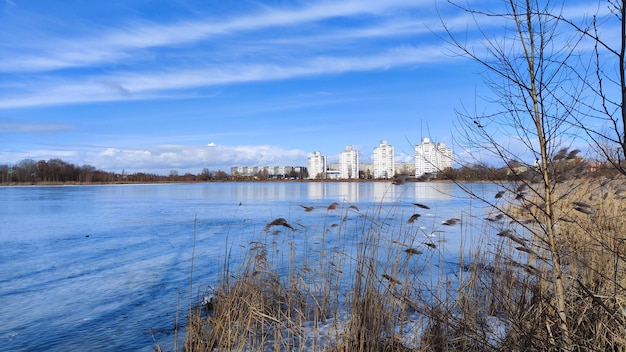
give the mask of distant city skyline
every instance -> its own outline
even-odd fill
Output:
[[[489,112],[489,92],[482,81],[480,66],[456,53],[445,40],[444,22],[450,32],[475,45],[480,39],[473,17],[444,1],[428,0],[315,0],[304,2],[187,0],[160,2],[129,0],[56,2],[45,0],[0,0],[0,164],[12,164],[24,159],[45,160],[56,158],[78,165],[91,165],[109,172],[148,172],[166,175],[170,170],[198,173],[204,168],[227,171],[233,165],[278,165],[303,164],[316,150],[329,157],[328,163],[338,161],[340,151],[348,144],[360,152],[361,160],[372,160],[374,144],[382,138],[394,145],[396,161],[411,160],[422,137],[429,136],[458,150],[458,155],[481,155],[455,146],[455,112],[470,107]],[[598,11],[597,4],[574,0],[568,1],[563,11],[578,19]],[[503,24],[494,19],[480,27],[495,38],[505,35]]]
[[[394,147],[385,140],[381,140],[379,145],[374,148],[373,157],[370,162],[363,162],[359,156],[359,151],[353,149],[352,145],[347,145],[344,151],[339,152],[339,162],[329,164],[326,156],[317,150],[308,158],[306,166],[300,165],[237,165],[230,168],[230,174],[249,177],[261,174],[271,178],[297,176],[312,179],[357,179],[361,178],[390,179],[398,174],[407,173],[419,177],[427,174],[436,175],[443,170],[453,167],[454,159],[453,150],[442,143],[434,143],[429,137],[424,137],[419,145],[415,146],[414,160],[410,162],[395,162]],[[306,176],[301,175],[306,169]]]

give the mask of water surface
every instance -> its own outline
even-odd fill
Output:
[[[194,252],[194,290],[215,281],[221,271],[227,250],[245,245],[273,219],[281,216],[291,222],[314,223],[324,221],[328,214],[326,207],[335,200],[343,206],[356,205],[362,214],[392,207],[394,216],[409,216],[415,209],[413,202],[428,203],[431,224],[436,225],[443,219],[460,216],[469,211],[470,200],[452,183],[411,183],[395,187],[387,183],[319,183],[286,182],[281,183],[230,183],[139,185],[0,187],[0,320],[0,343],[6,351],[73,351],[118,350],[153,351],[154,339],[163,347],[171,350],[174,340],[173,331],[178,309],[185,311],[189,305],[191,257]],[[487,195],[494,193],[493,186],[475,184],[474,188]],[[315,211],[305,213],[300,205],[314,206]]]

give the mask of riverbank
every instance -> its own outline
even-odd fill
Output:
[[[203,304],[191,309],[186,325],[185,351],[242,350],[351,351],[494,350],[561,350],[562,338],[554,335],[560,329],[558,303],[555,299],[554,271],[555,265],[563,265],[566,292],[564,312],[568,320],[569,343],[572,350],[623,350],[626,346],[626,253],[625,184],[623,178],[571,180],[557,185],[558,200],[552,204],[558,227],[557,262],[547,244],[545,229],[547,219],[540,193],[528,192],[529,184],[507,184],[489,196],[493,208],[485,215],[471,207],[442,222],[425,221],[424,214],[435,212],[432,204],[416,204],[414,217],[394,208],[370,212],[362,219],[351,217],[360,211],[345,204],[338,217],[345,220],[322,222],[318,230],[322,239],[307,243],[307,257],[294,256],[292,239],[302,237],[299,230],[282,222],[267,223],[266,234],[259,235],[239,267],[230,267],[204,296]],[[456,227],[461,237],[460,257],[450,257],[451,237],[446,229]],[[337,238],[329,249],[324,245]]]
[[[305,179],[271,179],[267,180],[218,180],[196,181],[154,181],[150,182],[140,181],[122,181],[100,182],[25,182],[21,183],[15,182],[0,184],[0,186],[67,186],[90,185],[121,185],[158,184],[191,184],[214,183],[283,183],[298,182],[321,183],[364,183],[371,182],[390,183],[394,180],[388,179],[349,179],[343,180],[339,179],[333,180]],[[454,181],[442,179],[434,179],[427,182],[454,182]],[[405,182],[409,183],[424,182],[409,178]],[[478,182],[488,182],[486,181],[475,181]]]

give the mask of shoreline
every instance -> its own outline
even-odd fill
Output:
[[[138,181],[137,182],[129,181],[99,182],[29,182],[17,183],[19,182],[4,183],[0,184],[0,187],[33,186],[78,186],[101,185],[131,185],[154,184],[190,184],[213,183],[287,183],[291,182],[310,183],[364,183],[373,182],[388,183],[392,181],[391,179],[342,179],[332,180],[302,179],[290,180],[292,179],[283,179],[281,180],[219,180],[197,181],[156,181],[152,182]],[[422,181],[407,179],[405,183],[426,183]],[[445,182],[455,182],[452,180],[433,180],[427,181],[440,183]],[[490,182],[477,180],[472,182]]]

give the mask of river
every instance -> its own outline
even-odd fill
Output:
[[[153,351],[156,342],[166,350],[172,350],[177,311],[186,311],[190,300],[190,276],[194,291],[215,282],[220,273],[228,249],[243,247],[273,219],[281,217],[293,223],[308,224],[324,221],[328,215],[327,206],[337,201],[343,209],[352,204],[361,214],[391,207],[398,218],[414,213],[415,202],[429,204],[424,216],[433,228],[446,218],[467,216],[471,202],[457,186],[451,183],[412,183],[396,186],[383,182],[277,182],[259,183],[214,183],[192,184],[48,186],[0,187],[0,320],[0,346],[7,351],[80,351],[111,350]],[[475,184],[487,196],[496,192],[492,185]],[[448,247],[454,248],[458,234],[449,231]],[[306,212],[300,205],[312,206],[314,211]],[[194,257],[194,272],[191,276],[192,253]],[[178,314],[182,324],[185,314]]]

